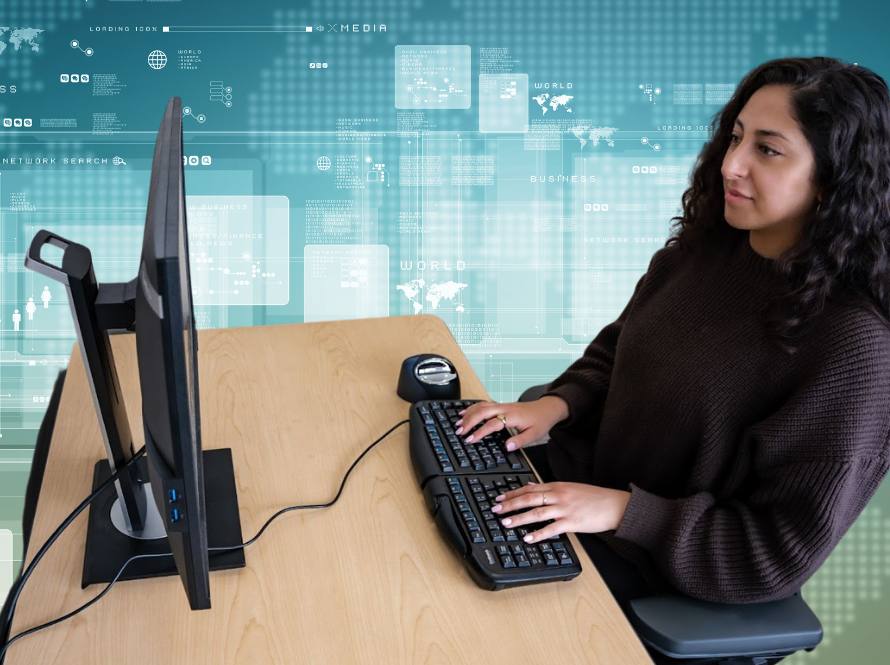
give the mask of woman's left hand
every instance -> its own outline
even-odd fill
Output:
[[[502,519],[503,526],[510,529],[533,523],[553,520],[553,522],[525,536],[525,542],[537,542],[565,532],[577,532],[596,533],[616,529],[622,520],[631,492],[580,483],[553,482],[542,484],[533,483],[499,495],[491,512],[501,515],[524,509],[529,509]]]

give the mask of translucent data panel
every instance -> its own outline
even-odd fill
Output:
[[[479,78],[479,132],[528,132],[529,123],[528,74],[481,74]]]
[[[471,102],[471,47],[464,45],[400,45],[395,47],[395,107],[399,109],[469,109]]]
[[[289,199],[285,196],[196,196],[187,197],[187,214],[189,234],[192,288],[195,305],[283,305],[289,302]]]
[[[385,245],[306,245],[304,252],[304,318],[305,322],[389,316],[389,248]]]
[[[0,597],[5,597],[12,584],[13,578],[13,535],[11,531],[7,529],[0,529]]]

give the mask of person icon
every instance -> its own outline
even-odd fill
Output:
[[[33,316],[36,311],[37,307],[34,301],[33,297],[29,297],[25,307],[25,309],[28,315],[28,320],[33,322]]]
[[[14,331],[20,331],[20,325],[22,317],[18,309],[14,309],[12,316]]]
[[[43,303],[44,309],[48,309],[49,302],[51,301],[52,297],[51,293],[48,286],[44,286],[43,290],[41,294],[41,299]]]

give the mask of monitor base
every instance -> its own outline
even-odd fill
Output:
[[[129,558],[135,555],[170,553],[167,538],[145,540],[130,537],[119,531],[109,516],[117,497],[113,483],[95,499],[90,508],[82,580],[82,589],[94,583],[110,582]],[[243,543],[231,452],[228,448],[202,451],[203,458],[206,514],[209,547],[219,547]],[[172,555],[141,559],[131,562],[122,573],[118,580],[129,580],[178,574]],[[209,566],[211,570],[232,569],[246,566],[243,547],[235,550],[209,553]],[[94,466],[93,485],[94,490],[112,474],[107,459],[101,459]],[[139,477],[148,478],[146,458],[142,457],[136,462]]]
[[[124,512],[120,498],[115,499],[110,512],[110,519],[119,532],[128,537],[146,540],[152,540],[166,538],[167,534],[163,518],[158,510],[152,494],[151,482],[146,482],[141,484],[137,490],[142,492],[146,512],[142,530],[132,531],[127,528]]]

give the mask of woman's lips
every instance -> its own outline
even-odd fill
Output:
[[[725,201],[732,203],[739,203],[752,200],[751,197],[744,196],[738,193],[734,190],[729,189],[725,193]]]

